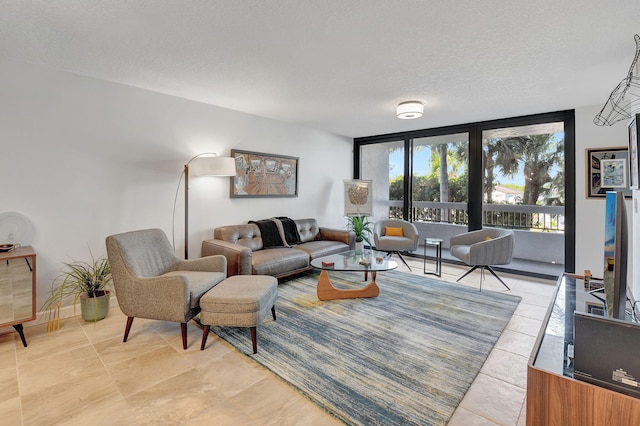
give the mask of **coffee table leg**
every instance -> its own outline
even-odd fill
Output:
[[[376,275],[375,271],[372,271],[372,281],[362,288],[358,289],[338,289],[332,286],[327,270],[323,269],[320,274],[317,287],[317,295],[320,300],[329,300],[353,298],[377,297],[379,294],[379,288],[375,281]]]

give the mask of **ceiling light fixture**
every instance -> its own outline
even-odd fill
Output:
[[[397,117],[400,119],[413,119],[418,118],[422,116],[424,112],[424,107],[422,102],[418,101],[405,101],[398,104],[397,109]]]

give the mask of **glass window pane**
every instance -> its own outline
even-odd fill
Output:
[[[412,195],[413,221],[445,222],[449,223],[468,224],[467,208],[468,196],[468,163],[469,141],[468,133],[446,135],[413,139],[412,176]]]
[[[563,232],[564,228],[564,136],[564,126],[561,122],[483,131],[483,225],[504,227],[534,231],[544,231]],[[505,205],[522,207],[500,207]]]
[[[402,191],[405,171],[404,166],[404,141],[389,142],[366,145],[361,146],[361,171],[360,175],[362,179],[371,179],[373,191],[373,219],[379,220],[391,217],[403,218],[403,203],[404,195]]]

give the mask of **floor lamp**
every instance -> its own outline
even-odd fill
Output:
[[[214,153],[203,153],[193,157],[185,164],[183,173],[185,180],[184,188],[185,192],[184,201],[185,199],[185,211],[184,216],[185,222],[184,227],[185,231],[184,238],[185,241],[184,254],[185,259],[188,259],[188,237],[189,201],[188,203],[189,186],[188,182],[191,166],[191,172],[193,175],[206,176],[224,176],[231,177],[236,175],[235,160],[231,157],[219,157]]]

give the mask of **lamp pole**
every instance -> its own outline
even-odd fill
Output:
[[[184,184],[185,192],[185,211],[184,215],[185,221],[184,231],[185,229],[184,236],[185,243],[184,250],[184,256],[185,260],[188,259],[188,220],[189,210],[188,206],[189,206],[188,198],[189,190],[188,183],[189,171],[189,167],[186,163],[184,167],[185,185]]]

